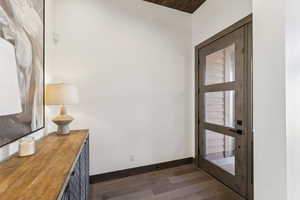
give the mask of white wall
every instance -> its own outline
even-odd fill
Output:
[[[192,19],[193,23],[192,27],[193,31],[193,36],[192,43],[193,47],[218,33],[238,21],[252,13],[252,0],[208,0],[193,14]]]
[[[192,140],[193,134],[189,131],[188,118],[191,114],[188,109],[188,75],[191,65],[191,16],[187,14],[138,0],[125,1],[117,0],[57,0],[55,5],[56,19],[56,31],[60,36],[60,40],[55,49],[55,56],[54,63],[49,71],[53,82],[71,82],[79,87],[81,101],[79,105],[70,107],[70,112],[76,119],[72,126],[74,128],[89,128],[91,132],[91,174],[97,174],[160,162],[184,158],[192,156]]]
[[[288,0],[286,5],[286,47],[286,101],[287,129],[287,169],[288,171],[287,176],[288,196],[288,200],[298,200],[300,196],[300,181],[299,183],[300,177],[300,144],[300,99],[300,95],[299,91],[300,85],[300,23],[299,17],[300,17],[299,9],[300,3],[298,0]]]
[[[253,72],[254,80],[254,127],[255,131],[254,140],[254,180],[255,200],[264,200],[268,199],[277,200],[283,200],[287,199],[286,174],[286,131],[285,72],[285,1],[278,1],[275,5],[273,0],[254,0],[253,4],[254,56]]]

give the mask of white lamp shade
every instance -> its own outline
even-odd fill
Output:
[[[4,39],[0,38],[0,101],[1,99],[0,108],[0,116],[15,114],[22,112],[21,100],[21,96],[19,86],[17,68],[15,52],[14,46]]]
[[[63,83],[59,84],[48,84],[46,87],[46,98],[45,98],[47,106],[48,105],[70,105],[79,103],[79,101],[78,92],[76,87],[70,84],[66,84]]]

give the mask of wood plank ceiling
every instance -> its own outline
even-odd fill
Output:
[[[206,0],[143,0],[145,1],[157,4],[171,8],[186,12],[190,13],[194,13]]]

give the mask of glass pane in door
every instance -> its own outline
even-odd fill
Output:
[[[205,122],[223,126],[234,128],[235,126],[235,93],[234,89],[229,91],[211,92],[205,93]]]
[[[230,136],[208,130],[205,130],[205,159],[221,168],[229,173],[235,176],[235,138]]]
[[[222,83],[235,81],[235,45],[233,44],[223,49],[206,56],[206,60],[205,79],[205,85],[217,84]]]

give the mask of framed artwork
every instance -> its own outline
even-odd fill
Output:
[[[0,0],[0,74],[0,80],[0,103],[3,109],[0,109],[0,147],[1,147],[21,138],[44,128],[45,124],[44,87],[45,85],[44,71],[45,43],[45,0]],[[3,112],[11,109],[9,108],[19,101],[19,112]],[[17,87],[18,91],[14,91],[14,82]],[[1,60],[6,63],[1,65]],[[14,72],[12,68],[16,69]]]

